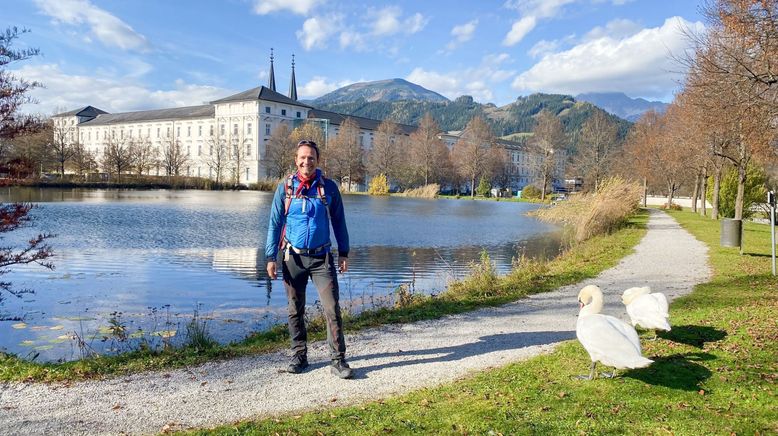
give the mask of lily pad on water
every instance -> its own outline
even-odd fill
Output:
[[[48,329],[52,330],[61,330],[65,327],[61,325],[55,325],[57,326],[53,326]]]
[[[24,340],[18,345],[22,346],[29,347],[34,345],[34,341],[28,340]]]
[[[66,335],[63,335],[53,339],[49,339],[48,342],[54,344],[63,343],[68,341],[69,339],[70,341],[70,337]]]
[[[35,331],[47,330],[46,329],[48,328],[45,326],[34,326],[30,328],[30,330]]]
[[[165,331],[161,331],[153,332],[152,335],[159,336],[163,338],[169,338],[175,336],[177,332],[176,330],[163,330]]]
[[[134,339],[142,338],[144,336],[144,332],[143,331],[139,331],[129,335],[128,337]]]
[[[18,322],[20,323],[13,324],[11,327],[15,329],[23,329],[27,328],[27,324],[23,322]]]
[[[33,349],[40,351],[50,350],[51,349],[55,347],[52,345],[41,345],[36,347]]]
[[[65,317],[64,319],[66,320],[73,321],[92,321],[96,320],[96,319],[92,317],[80,316],[73,316],[69,317]]]
[[[108,326],[101,326],[100,328],[99,326],[98,332],[105,335],[109,335],[113,333],[114,331],[114,329]]]

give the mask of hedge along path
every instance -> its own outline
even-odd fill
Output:
[[[147,434],[163,430],[213,426],[249,419],[357,403],[386,397],[455,380],[472,372],[504,365],[552,350],[558,342],[575,338],[578,289],[587,284],[598,284],[604,291],[606,303],[603,312],[628,320],[619,296],[627,287],[648,285],[656,292],[664,292],[670,300],[690,292],[696,284],[709,280],[711,272],[707,262],[707,247],[681,228],[671,217],[660,211],[651,210],[647,234],[635,248],[635,252],[594,279],[543,294],[537,294],[510,304],[413,324],[383,326],[347,336],[348,358],[356,373],[355,380],[341,380],[331,375],[328,367],[326,342],[309,343],[310,370],[297,376],[278,372],[287,364],[287,353],[280,352],[209,363],[191,368],[140,374],[108,380],[46,385],[15,382],[0,384],[0,428],[5,435],[26,434]]]

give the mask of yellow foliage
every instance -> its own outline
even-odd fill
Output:
[[[387,178],[385,174],[379,174],[378,176],[374,177],[371,181],[369,185],[368,192],[371,195],[388,195],[389,191],[389,187]]]

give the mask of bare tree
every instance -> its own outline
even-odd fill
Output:
[[[294,165],[297,141],[292,137],[292,132],[286,124],[282,122],[272,133],[266,144],[265,160],[267,167],[268,174],[272,177],[281,178],[288,174],[294,170]]]
[[[544,109],[537,116],[532,138],[530,139],[529,144],[535,159],[534,171],[541,188],[541,199],[545,199],[546,194],[555,174],[559,152],[564,149],[567,139],[560,120],[550,112]]]
[[[479,116],[475,116],[468,123],[459,139],[455,144],[452,151],[452,159],[455,170],[461,178],[465,180],[469,185],[471,197],[475,196],[476,181],[482,176],[486,175],[490,180],[492,175],[487,173],[488,167],[485,163],[487,162],[494,149],[495,138],[489,126],[483,118]]]
[[[584,185],[593,186],[596,191],[600,181],[609,174],[610,167],[613,161],[617,145],[617,125],[602,111],[598,110],[584,122],[577,146],[577,153],[574,166],[584,178]]]
[[[134,165],[134,170],[137,175],[149,174],[152,168],[156,167],[159,157],[157,151],[152,145],[149,139],[145,138],[137,138],[131,142],[131,148],[130,148]]]
[[[239,186],[241,176],[246,167],[247,159],[246,150],[247,140],[240,142],[235,138],[230,151],[230,157],[231,163],[230,167],[232,178],[232,183]]]
[[[207,140],[206,144],[208,147],[208,154],[205,159],[205,162],[211,172],[211,176],[214,177],[217,184],[221,184],[224,179],[224,174],[228,167],[230,162],[230,152],[226,141],[217,136],[213,136]]]
[[[181,175],[182,170],[185,169],[189,162],[189,157],[177,137],[173,136],[169,136],[162,140],[162,147],[160,160],[167,176],[177,176]]]
[[[410,136],[409,142],[411,166],[423,181],[424,186],[431,183],[440,181],[440,177],[443,172],[451,170],[451,165],[449,151],[443,141],[439,138],[440,130],[438,125],[429,113],[426,113],[421,120],[417,129]]]
[[[104,139],[104,150],[101,163],[104,170],[110,174],[115,174],[120,181],[121,175],[131,170],[134,165],[130,142],[124,139],[117,138],[113,131]]]
[[[342,181],[348,180],[348,188],[349,192],[353,183],[358,183],[364,181],[364,151],[359,142],[359,128],[356,122],[351,118],[346,118],[340,126],[338,134],[328,145],[328,171]]]
[[[50,155],[58,165],[57,169],[61,177],[64,177],[65,165],[71,158],[73,154],[71,143],[75,142],[78,140],[73,138],[75,128],[73,127],[54,125],[52,121],[53,138],[49,143]]]
[[[390,182],[395,181],[401,168],[402,155],[404,151],[404,139],[402,132],[397,124],[388,120],[384,120],[379,125],[375,132],[371,150],[367,153],[367,167],[368,173],[372,176],[377,176],[383,173]]]
[[[19,49],[12,48],[13,41],[21,35],[29,31],[15,27],[10,27],[0,34],[0,139],[10,139],[24,133],[37,131],[41,126],[41,122],[37,117],[18,113],[19,108],[26,103],[32,103],[36,101],[29,95],[29,91],[41,86],[39,82],[25,80],[8,71],[7,66],[11,63],[28,59],[39,54],[39,49],[35,48]]]
[[[70,165],[74,172],[79,176],[83,176],[95,170],[97,166],[97,163],[94,155],[80,142],[75,142],[72,146],[73,155],[70,161]]]

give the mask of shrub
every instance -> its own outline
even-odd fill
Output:
[[[380,174],[371,180],[368,189],[368,194],[373,195],[389,195],[389,187],[387,178],[385,174]]]
[[[429,184],[424,186],[417,188],[406,190],[403,194],[403,196],[411,197],[426,198],[436,198],[440,191],[440,184]]]
[[[521,198],[526,199],[540,199],[542,193],[541,190],[533,185],[526,185],[521,191]]]
[[[680,211],[684,209],[677,203],[671,203],[668,207],[668,205],[669,204],[665,203],[660,206],[660,209],[667,209]]]
[[[638,209],[642,191],[639,184],[615,177],[606,180],[597,188],[596,192],[571,196],[569,200],[558,203],[550,207],[538,210],[536,214],[542,221],[560,223],[572,232],[572,239],[578,242],[583,241],[597,235],[611,232],[617,229]]]
[[[763,169],[754,165],[747,167],[747,176],[744,189],[743,212],[743,218],[746,219],[751,217],[753,213],[752,206],[765,201],[766,195],[766,176]],[[719,197],[719,212],[722,217],[734,218],[735,214],[735,205],[737,193],[737,183],[738,173],[735,167],[723,175],[720,188]],[[713,182],[712,179],[708,182],[708,188],[706,197],[712,202],[712,196]]]
[[[486,197],[490,197],[491,191],[491,186],[489,182],[483,177],[481,177],[481,178],[478,185],[476,189],[476,194],[480,196]]]

